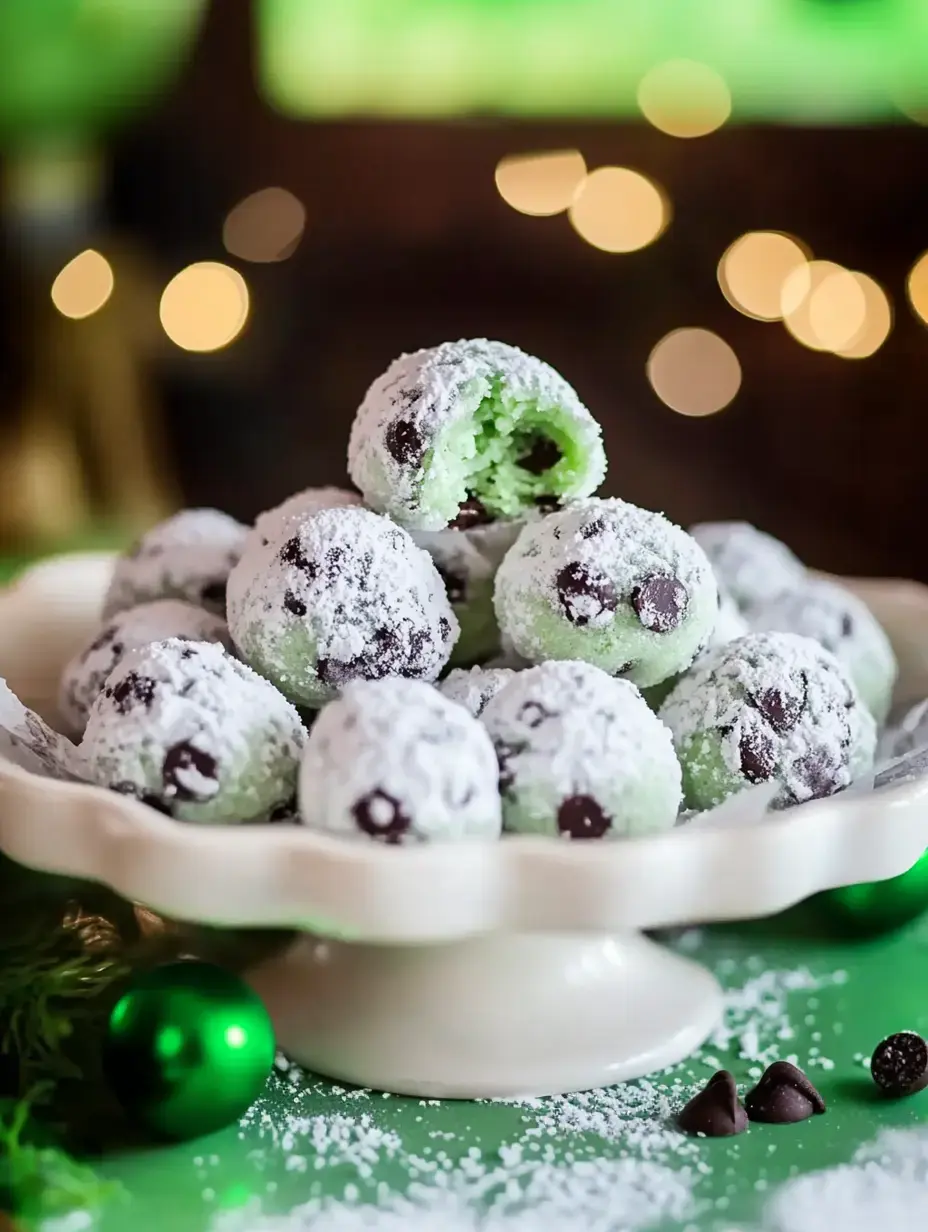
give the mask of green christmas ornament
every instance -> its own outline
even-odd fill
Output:
[[[854,885],[829,891],[821,896],[822,904],[849,928],[856,932],[875,934],[891,931],[915,919],[928,909],[928,850],[908,871],[894,878],[877,882]]]
[[[194,1138],[223,1128],[241,1115],[262,1091],[274,1060],[275,1043],[272,1025],[261,1000],[236,975],[212,964],[195,961],[176,961],[150,970],[135,977],[111,1012],[103,1053],[103,1072],[128,1116],[158,1136],[179,1141]]]

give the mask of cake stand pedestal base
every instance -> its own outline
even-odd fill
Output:
[[[709,971],[636,933],[620,935],[497,934],[456,942],[404,947],[334,942],[304,935],[286,953],[251,971],[248,979],[265,1001],[274,1022],[280,1047],[297,1062],[329,1078],[404,1095],[438,1098],[492,1098],[543,1095],[595,1088],[657,1071],[690,1055],[722,1019],[722,991]]]

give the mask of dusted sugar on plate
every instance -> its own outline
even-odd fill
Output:
[[[697,523],[688,531],[701,547],[712,564],[721,591],[728,594],[740,610],[770,599],[802,584],[806,576],[805,566],[783,542],[745,522],[735,521]]]
[[[541,504],[554,505],[592,494],[604,479],[606,462],[599,426],[567,381],[549,365],[509,344],[482,339],[446,343],[400,356],[369,388],[353,424],[349,445],[349,473],[368,504],[410,529],[438,531],[477,511],[493,518],[517,518]]]
[[[775,781],[781,785],[772,807],[779,808],[830,795],[844,788],[872,768],[877,725],[839,661],[812,639],[784,633],[752,633],[708,653],[683,677],[660,708],[659,715],[671,730],[683,770],[683,785],[686,807],[702,810],[714,807],[732,794],[752,784]]]
[[[276,689],[217,645],[169,639],[129,652],[111,675],[92,706],[79,752],[90,781],[134,797],[182,821],[209,823],[263,821],[292,804],[305,733],[296,711]]]
[[[480,717],[489,701],[516,675],[516,671],[506,667],[486,668],[477,666],[469,670],[455,668],[437,687],[446,698],[464,707],[475,717]]]
[[[758,631],[790,632],[813,638],[841,662],[852,678],[863,701],[879,724],[884,723],[889,712],[898,669],[890,640],[863,600],[836,583],[811,576],[800,587],[780,594],[746,610],[751,629]]]
[[[552,659],[580,659],[641,686],[653,686],[688,667],[713,633],[718,611],[717,587],[710,564],[693,539],[661,515],[615,499],[591,499],[528,524],[506,556],[497,575],[495,591],[496,614],[505,637],[519,655],[536,662]]]
[[[204,609],[179,600],[158,600],[117,613],[64,668],[59,693],[59,711],[69,734],[79,736],[83,733],[91,706],[102,689],[109,675],[130,651],[170,638],[199,642],[216,642],[231,650],[227,626],[223,618]]]
[[[243,551],[249,528],[214,508],[185,509],[146,532],[132,549],[117,560],[103,607],[103,619],[107,620],[118,612],[159,599],[180,599],[222,615],[225,611],[227,578]]]
[[[515,541],[522,527],[522,522],[499,520],[478,522],[461,529],[451,527],[440,531],[410,531],[416,545],[428,551],[444,583],[447,595],[460,627],[460,635],[450,658],[451,666],[467,666],[485,661],[501,652],[500,635],[493,603],[493,593],[496,573],[505,554]]]
[[[575,839],[620,838],[667,830],[675,825],[681,800],[681,773],[669,729],[653,714],[635,686],[582,662],[549,662],[518,673],[497,692],[482,712],[482,721],[492,737],[499,760],[505,830]]]
[[[298,705],[317,707],[332,699],[349,680],[399,676],[435,681],[446,664],[458,635],[458,625],[441,579],[427,552],[415,545],[408,533],[382,516],[360,507],[322,509],[282,528],[278,537],[268,544],[252,543],[230,576],[228,590],[228,619],[231,636],[242,658]]]
[[[307,827],[346,837],[373,839],[390,845],[454,840],[499,838],[501,827],[501,807],[497,784],[498,770],[493,745],[484,727],[466,711],[425,682],[395,678],[358,682],[347,685],[341,696],[323,709],[310,732],[300,772],[300,814]]]

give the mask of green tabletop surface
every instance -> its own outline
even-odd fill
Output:
[[[847,1211],[861,1167],[825,1186],[820,1213],[808,1216],[809,1192],[796,1190],[796,1176],[849,1163],[888,1130],[928,1125],[928,1091],[896,1102],[881,1097],[868,1073],[869,1056],[882,1037],[904,1028],[928,1033],[928,920],[878,940],[831,936],[826,912],[806,905],[772,921],[686,932],[671,942],[714,969],[727,989],[725,1027],[687,1063],[645,1080],[600,1092],[517,1103],[423,1101],[341,1088],[294,1069],[279,1071],[239,1126],[185,1146],[108,1156],[98,1168],[122,1183],[126,1196],[111,1203],[100,1224],[108,1232],[203,1232],[386,1229],[398,1232],[604,1230],[651,1227],[689,1232],[847,1232]],[[673,1128],[672,1114],[718,1067],[732,1070],[742,1091],[775,1059],[791,1059],[805,1069],[826,1099],[827,1112],[795,1126],[756,1125],[732,1139],[686,1139]],[[882,1217],[887,1196],[875,1181],[874,1216],[859,1226],[902,1232],[902,1226]],[[928,1188],[923,1164],[920,1213],[918,1227],[928,1226]],[[792,1206],[794,1194],[800,1218],[777,1211]]]
[[[689,1061],[650,1078],[597,1092],[513,1103],[416,1100],[337,1086],[281,1061],[261,1098],[238,1124],[210,1137],[174,1147],[125,1148],[88,1160],[97,1173],[120,1184],[102,1212],[45,1224],[54,1232],[345,1232],[631,1232],[646,1228],[670,1232],[919,1232],[928,1226],[928,1091],[892,1102],[879,1094],[868,1072],[869,1057],[880,1039],[902,1029],[928,1034],[928,916],[893,934],[867,938],[849,934],[820,898],[772,920],[688,930],[664,939],[714,971],[726,989],[725,1025]],[[738,1138],[685,1138],[673,1125],[673,1114],[720,1067],[733,1071],[743,1095],[771,1061],[789,1059],[806,1071],[828,1103],[825,1114],[791,1126],[754,1125]],[[0,560],[0,576],[9,577],[13,564]]]

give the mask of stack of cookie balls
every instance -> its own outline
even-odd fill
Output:
[[[187,510],[152,530],[116,564],[99,631],[63,673],[60,710],[68,733],[80,740],[87,777],[183,821],[205,823],[291,820],[337,836],[390,844],[496,838],[503,832],[606,841],[660,832],[754,784],[770,783],[777,809],[838,792],[873,767],[877,725],[885,722],[897,669],[887,637],[863,603],[838,585],[812,576],[784,545],[741,523],[702,524],[687,533],[658,513],[595,494],[607,470],[600,428],[568,383],[544,362],[502,343],[471,339],[401,356],[369,388],[351,429],[347,468],[355,487],[301,491],[247,527],[214,510]],[[927,724],[923,714],[905,719],[896,739],[913,741]]]

